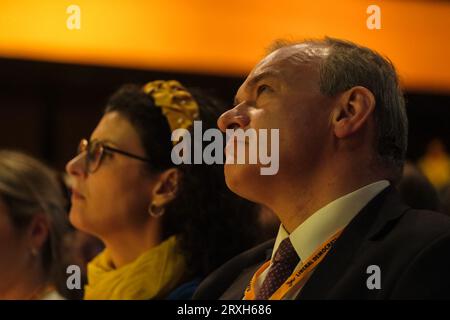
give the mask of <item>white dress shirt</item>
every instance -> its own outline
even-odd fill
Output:
[[[281,224],[279,230],[274,246],[272,254],[272,259],[281,242],[286,238],[289,237],[294,248],[301,260],[307,260],[319,246],[326,241],[338,231],[346,227],[350,222],[361,210],[365,205],[390,184],[387,180],[381,180],[356,190],[337,199],[328,204],[317,211],[306,220],[290,234],[289,234]],[[307,280],[307,278],[297,284],[287,293],[283,299],[293,299],[297,296]],[[258,291],[267,275],[269,268],[267,268],[258,278],[255,284],[255,290]],[[301,262],[297,265],[296,270],[303,264]]]

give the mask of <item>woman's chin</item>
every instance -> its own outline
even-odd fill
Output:
[[[90,233],[88,229],[88,225],[83,217],[83,213],[76,209],[72,207],[69,214],[69,220],[72,225],[72,226],[81,231],[83,231],[89,233]]]

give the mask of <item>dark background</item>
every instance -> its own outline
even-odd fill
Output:
[[[59,170],[63,170],[66,162],[74,156],[79,140],[83,137],[88,137],[100,119],[102,111],[109,96],[124,83],[142,83],[159,79],[178,79],[186,86],[205,88],[231,104],[235,93],[244,78],[199,74],[176,73],[55,63],[0,58],[0,148],[21,150],[38,157]],[[446,144],[447,150],[450,149],[450,95],[421,92],[406,92],[407,110],[410,123],[409,134],[408,158],[415,161],[424,153],[427,144],[433,137],[439,137]]]

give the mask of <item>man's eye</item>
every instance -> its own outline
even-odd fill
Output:
[[[257,89],[257,96],[258,96],[267,91],[270,90],[270,87],[266,85],[260,85]]]

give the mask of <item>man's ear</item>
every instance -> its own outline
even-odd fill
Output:
[[[41,213],[34,215],[31,222],[28,227],[27,231],[27,235],[30,248],[33,255],[40,251],[47,239],[49,235],[49,223],[45,214]]]
[[[176,168],[170,168],[159,174],[158,179],[151,191],[152,195],[152,203],[157,206],[161,207],[165,205],[174,199],[177,195],[181,181],[181,177],[182,175],[180,170]]]
[[[361,86],[355,86],[341,94],[332,114],[332,123],[336,137],[343,138],[350,136],[356,132],[367,123],[375,108],[375,98],[372,92],[366,88]]]

